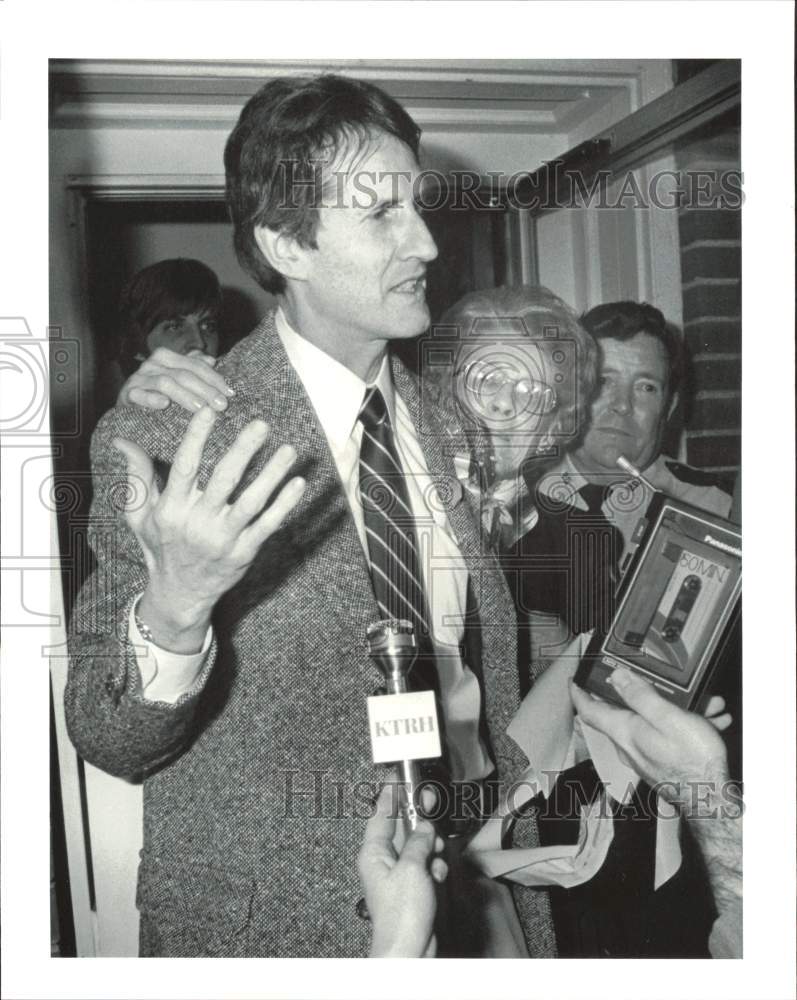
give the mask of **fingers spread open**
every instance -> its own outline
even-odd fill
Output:
[[[123,438],[115,438],[112,443],[114,448],[126,457],[127,464],[126,517],[133,528],[142,519],[146,511],[159,500],[159,492],[155,477],[153,464],[149,456],[136,444]]]
[[[196,485],[196,479],[205,445],[216,417],[214,411],[204,406],[190,421],[177,451],[172,465],[166,490],[173,499],[187,498]]]
[[[296,477],[289,481],[277,495],[266,511],[241,533],[240,539],[243,544],[251,549],[259,548],[279,527],[298,502],[304,491],[306,484],[304,478]]]
[[[202,501],[203,506],[212,512],[218,512],[225,508],[231,494],[238,485],[244,472],[255,454],[263,445],[268,438],[269,426],[263,420],[254,420],[247,424],[238,435],[233,443],[217,464],[208,482]]]
[[[260,515],[279,483],[283,481],[296,459],[296,451],[289,445],[282,445],[271,457],[257,476],[242,493],[230,509],[230,522],[232,527],[242,531],[255,518]],[[275,523],[275,527],[285,515],[286,510]]]

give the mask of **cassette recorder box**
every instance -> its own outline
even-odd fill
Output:
[[[664,697],[686,709],[700,708],[708,697],[710,681],[730,650],[739,648],[737,629],[740,625],[741,571],[741,535],[738,525],[657,492],[648,507],[644,534],[621,583],[611,627],[607,634],[593,636],[575,677],[577,684],[607,700],[623,704],[608,679],[616,666],[625,666],[649,680]]]

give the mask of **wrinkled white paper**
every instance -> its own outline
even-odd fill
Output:
[[[527,886],[557,885],[567,888],[584,883],[595,875],[604,862],[614,834],[610,802],[627,803],[641,777],[621,759],[612,740],[575,717],[568,686],[589,641],[589,635],[578,636],[537,681],[507,728],[507,733],[522,750],[531,764],[518,782],[504,794],[496,812],[473,839],[467,849],[472,861],[492,877],[503,877]],[[540,792],[547,799],[560,772],[590,757],[605,789],[590,807],[582,809],[578,844],[536,848],[501,849],[501,844],[522,806]],[[664,803],[657,822],[655,877],[655,889],[662,885],[678,871],[681,861],[679,822],[673,810]]]

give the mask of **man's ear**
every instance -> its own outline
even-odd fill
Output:
[[[679,392],[676,390],[672,395],[669,405],[667,415],[667,422],[671,419],[679,403],[680,399]]]
[[[260,250],[269,265],[285,278],[302,281],[306,279],[308,248],[301,246],[295,237],[267,226],[260,226],[254,228],[254,236]]]

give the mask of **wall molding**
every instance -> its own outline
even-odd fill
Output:
[[[671,77],[669,60],[598,60],[418,60],[368,61],[362,60],[245,62],[241,61],[52,60],[50,64],[50,118],[52,127],[167,127],[228,128],[235,120],[244,101],[268,79],[290,75],[335,72],[375,82],[403,104],[424,129],[440,132],[475,131],[539,134],[571,131],[613,104],[635,108],[662,91],[649,83]]]
[[[133,201],[173,201],[177,200],[196,201],[223,201],[225,196],[225,179],[223,174],[127,174],[69,175],[66,179],[67,189],[89,200],[128,202]]]

